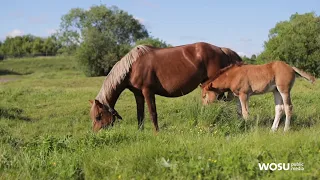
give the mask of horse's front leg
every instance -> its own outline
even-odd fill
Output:
[[[155,99],[155,94],[148,89],[143,89],[142,92],[147,103],[149,112],[154,126],[155,132],[158,132],[159,130],[157,116],[156,106]]]
[[[138,129],[143,130],[144,128],[144,114],[145,116],[144,109],[145,101],[143,96],[140,94],[134,94],[136,102],[137,112],[138,125]]]

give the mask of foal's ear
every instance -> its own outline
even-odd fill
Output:
[[[97,100],[95,98],[95,103],[99,108],[103,108],[103,104],[102,104]]]
[[[204,89],[208,91],[211,90],[212,86],[212,82],[211,82],[205,86]]]

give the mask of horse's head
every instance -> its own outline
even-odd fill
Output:
[[[122,119],[122,118],[118,113],[117,111],[110,107],[104,105],[97,100],[89,100],[89,101],[91,105],[90,116],[92,120],[93,126],[93,130],[94,132],[98,132],[101,128],[105,128],[111,125],[115,122],[115,118],[118,117],[116,118]]]

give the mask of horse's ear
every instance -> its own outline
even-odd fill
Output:
[[[103,108],[103,104],[102,104],[97,100],[95,98],[95,103],[99,108]]]
[[[93,100],[89,100],[90,105],[93,105]]]
[[[117,118],[122,120],[122,118],[118,113],[116,110],[114,115],[117,117]]]
[[[117,112],[116,117],[122,120],[122,118]]]

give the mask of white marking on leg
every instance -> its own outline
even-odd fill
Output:
[[[274,91],[274,95],[275,109],[275,116],[273,124],[271,129],[272,131],[276,131],[278,127],[281,117],[283,113],[284,108],[283,103],[282,97],[281,96],[279,92],[278,91]]]
[[[284,131],[288,131],[289,129],[292,112],[292,109],[293,107],[291,102],[290,95],[289,93],[282,93],[280,92],[281,95],[284,103],[284,108],[286,116]]]
[[[242,113],[243,117],[246,121],[248,118],[248,112],[246,108],[247,100],[248,99],[247,96],[248,98],[247,94],[241,94],[240,96],[239,94],[240,103],[241,101]]]

